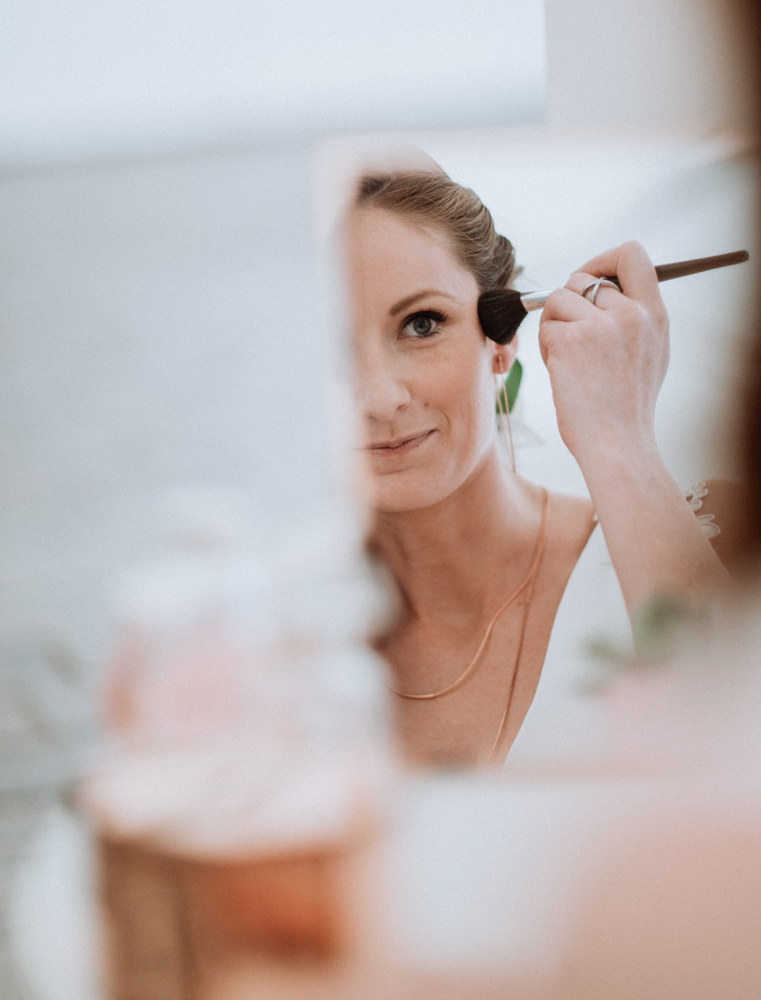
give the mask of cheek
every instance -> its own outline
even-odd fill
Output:
[[[489,414],[490,386],[490,377],[482,356],[477,356],[465,359],[459,356],[440,376],[440,397],[444,405],[444,411],[450,419],[452,433],[477,446],[490,427]]]
[[[426,374],[426,385],[428,405],[435,406],[446,418],[447,430],[452,442],[466,451],[480,452],[485,441],[490,438],[492,423],[490,418],[491,380],[487,360],[481,352],[465,357],[459,352],[432,367]]]
[[[412,392],[415,407],[421,407],[428,413],[425,426],[435,426],[440,432],[435,448],[423,458],[413,460],[401,478],[380,476],[373,482],[372,505],[381,510],[398,511],[426,507],[454,492],[471,474],[493,441],[494,428],[492,379],[488,357],[479,351],[467,352],[458,349],[445,358],[445,352],[416,361],[413,383],[411,371],[407,386]]]

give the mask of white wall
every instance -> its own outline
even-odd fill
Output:
[[[754,36],[748,17],[753,0],[563,0],[546,0],[548,79],[548,124],[554,127],[594,129],[614,125],[621,129],[748,128],[757,125],[759,82]]]
[[[329,497],[326,385],[331,346],[317,316],[309,154],[303,151],[278,149],[258,153],[25,174],[0,183],[0,211],[4,228],[2,275],[3,362],[0,366],[0,424],[3,428],[0,625],[44,623],[70,636],[92,664],[103,656],[108,639],[108,582],[118,567],[152,540],[150,498],[160,488],[219,482],[251,492],[259,515],[271,527]]]
[[[267,137],[318,135],[329,129],[510,124],[539,121],[545,107],[544,6],[539,0],[400,0],[376,0],[368,5],[351,0],[216,0],[189,0],[181,4],[143,0],[112,0],[106,5],[93,0],[5,0],[0,38],[0,163],[23,164],[167,153],[231,145],[248,147]]]

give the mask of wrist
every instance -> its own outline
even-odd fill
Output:
[[[659,475],[667,471],[653,434],[617,434],[599,435],[584,448],[577,450],[576,459],[591,491],[594,483],[608,484],[621,479],[641,482],[650,479],[653,474]]]

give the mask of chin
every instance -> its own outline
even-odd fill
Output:
[[[400,513],[428,508],[446,498],[456,489],[456,485],[432,482],[430,474],[423,476],[399,474],[372,477],[370,484],[370,505],[376,511],[386,513]]]

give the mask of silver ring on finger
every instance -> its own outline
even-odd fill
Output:
[[[613,281],[605,278],[600,278],[586,285],[580,293],[582,297],[587,297],[587,292],[592,292],[589,298],[590,304],[596,305],[596,298],[600,288],[604,286],[613,288],[620,292],[620,286]]]

